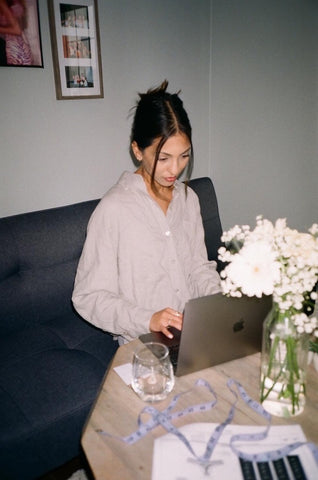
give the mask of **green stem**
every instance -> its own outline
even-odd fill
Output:
[[[295,414],[295,405],[299,406],[298,396],[295,391],[294,373],[298,379],[299,375],[296,355],[295,348],[296,347],[294,339],[290,337],[287,337],[286,342],[286,361],[287,359],[286,369],[288,373],[287,394],[290,393],[291,397],[292,405],[292,413]]]
[[[270,351],[268,366],[266,372],[263,372],[263,378],[261,386],[261,401],[266,400],[277,385],[277,383],[282,375],[288,377],[281,380],[282,386],[281,390],[278,394],[278,398],[286,398],[290,397],[292,411],[293,415],[298,407],[299,408],[299,398],[302,391],[300,384],[299,387],[299,391],[296,391],[295,386],[295,382],[300,379],[300,374],[297,356],[297,341],[292,336],[282,339],[275,335]],[[275,377],[271,379],[275,361],[279,361],[279,370]],[[272,380],[272,384],[270,388],[265,387],[265,381],[267,377]],[[285,346],[287,352],[282,352]]]
[[[270,376],[272,370],[274,358],[275,358],[277,349],[279,344],[279,337],[276,336],[272,345],[270,349],[270,353],[268,365],[268,376]]]
[[[282,366],[281,368],[275,379],[272,380],[273,384],[272,385],[268,390],[267,388],[267,392],[264,396],[264,391],[266,390],[265,385],[265,383],[266,377],[269,377],[269,368],[267,374],[268,375],[264,376],[264,380],[262,382],[261,401],[262,402],[267,399],[270,394],[272,391],[282,372]]]
[[[280,311],[278,305],[274,304],[273,308],[265,322],[264,327],[264,338],[262,362],[261,403],[272,397],[273,401],[285,400],[289,403],[289,407],[291,414],[295,414],[301,405],[302,396],[305,394],[305,388],[302,368],[306,367],[300,363],[305,362],[305,357],[302,358],[304,343],[304,338],[298,336],[293,321],[293,315],[297,312],[293,308],[284,312]]]

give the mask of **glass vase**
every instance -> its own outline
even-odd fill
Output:
[[[274,415],[282,417],[290,417],[300,414],[303,410],[305,405],[306,379],[306,374],[309,338],[307,334],[299,334],[296,329],[292,319],[293,312],[289,310],[281,312],[277,304],[273,304],[272,308],[264,322],[263,329],[262,351],[261,362],[261,388],[260,399],[263,406],[268,412]]]

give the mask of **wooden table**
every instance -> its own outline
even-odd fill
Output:
[[[118,436],[125,436],[137,430],[137,418],[145,403],[141,401],[130,387],[126,385],[113,368],[131,361],[133,352],[138,346],[140,341],[136,340],[119,348],[108,371],[105,376],[102,386],[83,431],[82,444],[85,453],[96,480],[131,480],[151,480],[153,443],[155,438],[167,433],[162,427],[158,427],[133,445],[129,445],[117,439],[101,437],[95,430],[100,429]],[[233,400],[233,396],[226,385],[228,378],[234,378],[240,382],[251,397],[258,400],[259,394],[260,355],[257,354],[229,362],[185,376],[177,378],[173,391],[165,401],[155,404],[157,408],[161,410],[168,405],[175,394],[190,389],[198,378],[203,378],[209,382],[217,394],[219,403],[212,410],[188,415],[182,419],[174,420],[176,428],[188,423],[199,422],[220,423],[226,418]],[[309,366],[308,377],[306,408],[302,414],[288,420],[273,416],[272,424],[289,424],[300,423],[308,440],[318,444],[318,375],[313,368]],[[264,420],[239,400],[233,423],[244,425],[266,425]],[[180,398],[176,409],[181,410],[187,406],[211,400],[211,395],[204,389],[199,388],[192,391],[188,394]]]

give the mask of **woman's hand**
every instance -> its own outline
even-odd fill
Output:
[[[150,331],[157,332],[161,332],[169,338],[174,338],[169,328],[173,327],[181,331],[182,325],[183,315],[179,312],[170,308],[166,308],[153,314],[150,321],[149,327]]]

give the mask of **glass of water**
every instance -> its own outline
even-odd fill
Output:
[[[174,385],[174,377],[172,365],[170,361],[168,348],[163,344],[155,342],[144,343],[134,354],[132,366],[132,387],[142,400],[148,402],[156,402],[165,399],[172,390]]]

